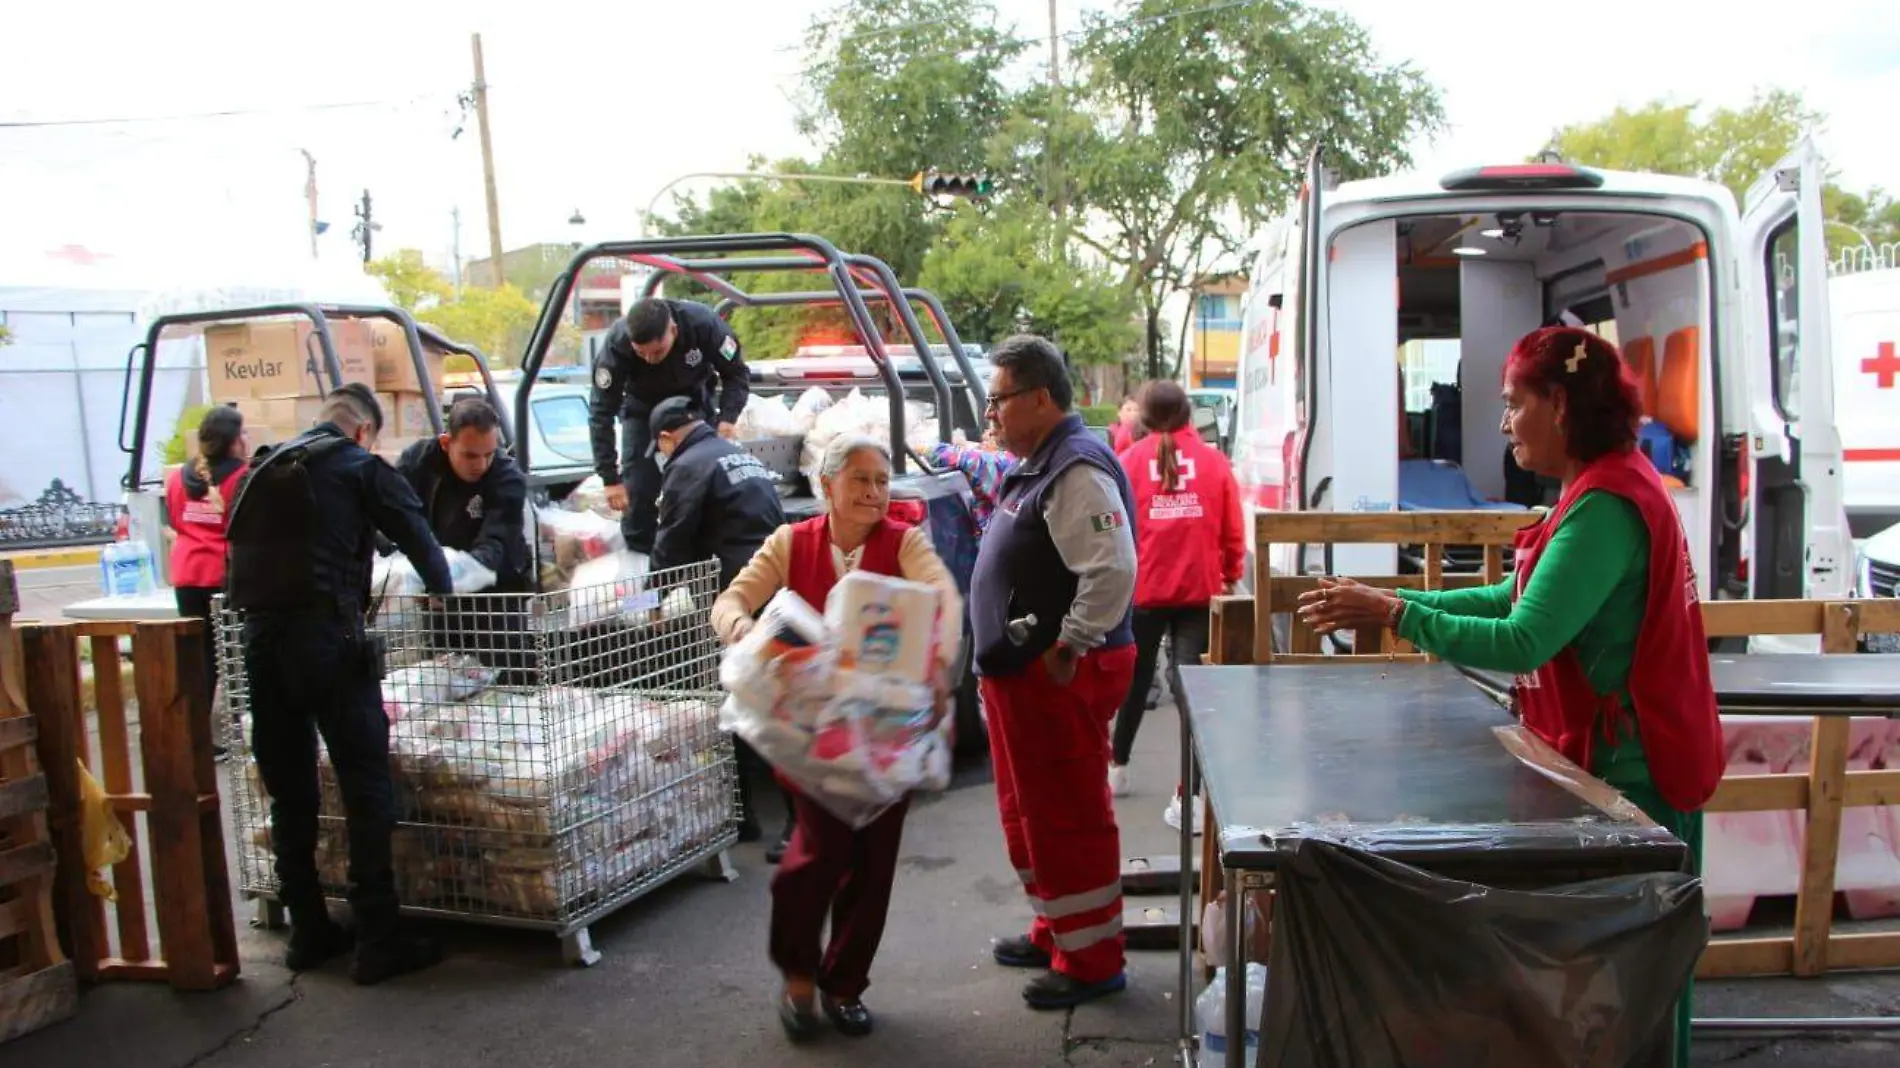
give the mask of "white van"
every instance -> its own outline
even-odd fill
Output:
[[[1833,315],[1833,344],[1836,357],[1836,409],[1844,456],[1844,502],[1854,534],[1864,538],[1900,522],[1900,267],[1837,274],[1829,284],[1829,300]]]
[[[1316,157],[1293,213],[1264,231],[1244,310],[1235,470],[1252,507],[1355,511],[1457,507],[1518,508],[1554,502],[1554,488],[1511,469],[1499,428],[1501,364],[1517,337],[1558,320],[1591,327],[1619,342],[1640,375],[1647,417],[1643,444],[1666,474],[1688,533],[1703,597],[1840,596],[1850,588],[1853,557],[1841,501],[1841,444],[1835,428],[1819,157],[1805,144],[1753,187],[1744,213],[1720,184],[1664,176],[1595,171],[1558,162],[1477,168],[1436,178],[1401,176],[1334,185]],[[1448,380],[1404,393],[1433,397],[1429,410],[1401,415],[1405,352],[1456,345]],[[1400,568],[1392,547],[1340,546],[1324,567],[1344,573],[1389,574]],[[1471,569],[1476,559],[1453,553],[1448,568]],[[1272,568],[1288,573],[1296,567],[1289,550]],[[1402,434],[1416,456],[1401,460]]]

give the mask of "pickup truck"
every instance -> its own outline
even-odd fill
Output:
[[[553,281],[522,363],[520,380],[511,386],[515,424],[533,428],[516,438],[513,454],[533,478],[540,478],[546,454],[557,454],[565,464],[580,446],[560,444],[567,412],[542,412],[539,405],[550,396],[544,364],[580,273],[594,260],[609,260],[652,269],[645,291],[655,294],[667,278],[689,278],[715,290],[721,315],[743,306],[819,304],[843,306],[858,338],[856,351],[778,360],[749,360],[754,393],[792,398],[817,385],[839,400],[853,388],[892,407],[893,510],[923,525],[967,598],[976,554],[977,529],[972,489],[961,472],[940,470],[906,446],[906,401],[920,402],[939,423],[939,440],[949,441],[953,427],[978,437],[985,408],[985,381],[933,295],[901,286],[888,266],[870,257],[842,253],[822,237],[779,233],[672,237],[603,243],[578,250],[567,269]],[[814,490],[796,474],[799,448],[795,438],[744,443],[781,476],[786,512],[794,520],[818,514]],[[971,662],[965,616],[965,662],[958,675],[955,732],[960,754],[987,748]],[[733,274],[822,272],[831,287],[807,292],[749,293],[730,281]],[[907,349],[887,344],[868,309],[871,303],[889,303],[911,343]],[[911,308],[913,303],[927,307],[945,344],[931,345]]]

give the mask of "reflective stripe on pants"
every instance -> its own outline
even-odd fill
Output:
[[[1011,864],[1023,879],[1035,916],[1028,931],[1031,942],[1052,956],[1054,970],[1082,982],[1101,982],[1122,972],[1124,966],[1119,835],[1108,787],[1109,725],[1126,694],[1133,672],[1136,650],[1132,646],[1089,654],[1078,663],[1075,681],[1067,688],[1054,684],[1039,661],[1017,676],[984,678],[980,684],[987,709],[1000,815]]]

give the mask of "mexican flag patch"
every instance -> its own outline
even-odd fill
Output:
[[[730,360],[736,356],[738,349],[737,339],[731,335],[727,335],[720,345],[719,352],[725,359]]]
[[[1124,519],[1120,513],[1110,512],[1092,516],[1090,520],[1093,530],[1097,533],[1105,533],[1124,527]]]

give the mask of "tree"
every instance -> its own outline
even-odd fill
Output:
[[[1001,73],[1024,46],[995,25],[995,12],[985,4],[946,11],[928,0],[848,0],[811,22],[798,128],[819,147],[817,159],[752,160],[753,170],[902,179],[921,170],[975,170],[1013,103]],[[895,187],[761,181],[719,187],[702,200],[679,198],[676,220],[656,227],[667,234],[790,230],[821,234],[846,251],[873,255],[889,263],[902,281],[915,281],[945,219],[912,191]],[[802,340],[851,334],[844,312],[834,308],[741,309],[732,319],[750,351],[760,356],[789,355]],[[747,275],[741,284],[750,291],[771,292],[829,288],[822,274]],[[667,292],[709,300],[706,289],[673,282]],[[890,324],[888,310],[872,306],[880,325]]]
[[[366,264],[365,272],[380,281],[396,305],[411,312],[452,297],[454,288],[442,275],[424,262],[420,250],[403,249]]]
[[[1060,226],[1047,210],[1023,197],[986,214],[969,207],[960,210],[926,258],[919,283],[939,296],[960,333],[995,340],[1019,331],[1037,332],[1054,340],[1076,365],[1118,363],[1135,350],[1141,337],[1135,323],[1133,294],[1108,271],[1085,264],[1060,249]]]
[[[489,357],[492,366],[516,364],[540,315],[540,307],[512,283],[496,288],[464,287],[461,297],[455,297],[452,283],[424,262],[419,250],[405,249],[369,263],[366,271],[381,281],[395,304],[412,314],[419,321],[435,327],[451,339],[472,346]],[[555,350],[564,357],[578,352],[578,338],[570,327],[564,325]]]
[[[1594,167],[1694,177],[1721,183],[1744,205],[1751,184],[1793,150],[1803,136],[1822,127],[1824,115],[1807,106],[1799,92],[1774,88],[1758,91],[1744,107],[1705,109],[1701,104],[1654,101],[1634,109],[1619,108],[1603,118],[1560,128],[1550,142],[1565,159]],[[1900,240],[1900,207],[1876,188],[1863,196],[1848,193],[1831,181],[1823,190],[1823,200],[1830,222],[1841,224],[1829,228],[1830,249],[1838,250],[1863,244],[1858,229],[1876,246]]]
[[[462,297],[419,311],[416,318],[435,327],[447,336],[511,364],[515,362],[515,355],[523,352],[540,312],[540,307],[511,283],[497,288],[465,287]]]
[[[1443,122],[1437,92],[1412,67],[1381,63],[1362,28],[1345,16],[1287,0],[1212,6],[1201,0],[1125,0],[1111,13],[1091,13],[1073,58],[1079,67],[1079,85],[1062,96],[1080,103],[1071,109],[1045,92],[1032,94],[991,156],[1028,185],[1047,170],[1038,156],[1046,143],[1059,155],[1062,188],[1048,192],[1080,209],[1073,236],[1115,268],[1141,308],[1149,376],[1161,376],[1164,336],[1161,310],[1168,299],[1218,262],[1238,256],[1247,235],[1288,202],[1300,183],[1306,154],[1321,144],[1328,165],[1348,179],[1407,164],[1406,143]]]

